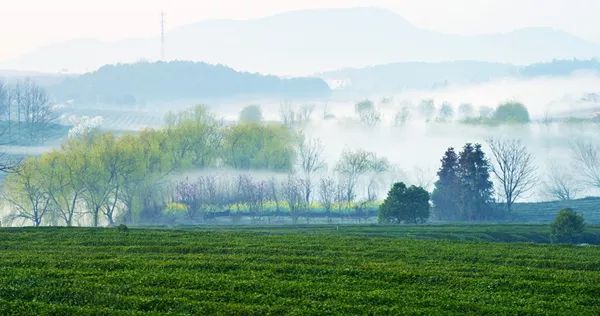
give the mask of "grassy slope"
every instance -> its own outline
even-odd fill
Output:
[[[515,203],[513,213],[515,222],[552,222],[560,209],[567,208],[572,208],[576,211],[582,214],[588,223],[600,223],[600,198],[596,197],[590,197],[569,201],[558,201],[534,203]]]
[[[0,229],[0,314],[78,313],[124,314],[134,311],[151,313],[202,314],[330,313],[339,314],[435,314],[440,313],[495,314],[522,313],[545,314],[600,314],[600,248],[544,244],[483,242],[496,234],[543,236],[548,231],[546,226],[521,225],[517,226],[495,226],[459,226],[391,227],[361,226],[280,228],[220,228],[177,230],[155,230],[135,229],[126,234],[113,229],[76,228]],[[599,233],[600,227],[588,227],[594,233]],[[436,238],[470,240],[466,241],[441,240]]]

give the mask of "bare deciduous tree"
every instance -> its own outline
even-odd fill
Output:
[[[561,170],[560,166],[552,166],[549,170],[548,177],[544,184],[543,188],[544,194],[551,198],[563,201],[567,201],[572,200],[575,196],[580,190],[577,181],[573,177]]]
[[[429,191],[434,182],[436,178],[436,173],[430,169],[423,168],[421,167],[415,166],[413,170],[413,174],[414,182],[416,186],[421,187],[428,191]]]
[[[300,168],[303,174],[302,184],[304,189],[304,194],[305,202],[309,204],[311,202],[312,186],[312,175],[316,172],[326,167],[322,157],[323,151],[323,146],[319,139],[307,139],[303,136],[302,136],[298,149]]]
[[[339,211],[343,210],[343,203],[348,201],[350,198],[350,203],[354,198],[354,196],[348,196],[348,191],[346,188],[346,182],[344,181],[337,181],[337,183],[335,187],[335,195],[334,200],[337,205]]]
[[[331,212],[335,199],[336,187],[335,180],[330,177],[325,177],[320,179],[319,188],[319,199],[321,204],[325,210],[327,215],[329,221],[331,217]]]
[[[503,197],[505,200],[507,211],[511,212],[512,206],[517,199],[530,191],[533,187],[537,178],[535,174],[536,170],[532,156],[524,145],[518,140],[501,140],[489,139],[488,143],[491,149],[493,156],[492,172],[498,180],[501,186]]]
[[[336,167],[336,171],[339,172],[344,183],[346,201],[349,205],[356,195],[355,191],[357,183],[360,177],[361,176],[369,171],[374,154],[361,150],[353,152],[348,151],[343,153]]]
[[[279,214],[281,205],[280,192],[277,181],[276,181],[272,176],[267,183],[267,193],[270,200],[274,202],[276,210],[277,214],[278,212]]]
[[[5,134],[10,136],[10,106],[11,102],[10,89],[4,82],[0,81],[0,116],[5,116],[8,126],[0,128],[0,138],[4,138]],[[18,165],[18,161],[12,158],[4,152],[0,152],[0,172],[6,173],[10,172],[15,171]],[[9,143],[9,141],[3,141],[0,145],[5,145]]]
[[[288,205],[289,210],[292,218],[294,222],[297,222],[303,203],[302,190],[298,180],[294,176],[290,175],[287,180],[284,184],[282,189],[283,195]]]
[[[9,173],[18,171],[19,162],[21,162],[17,159],[12,157],[5,152],[0,152],[0,173]]]
[[[12,137],[12,123],[16,120],[17,127],[17,131],[31,140],[34,140],[57,119],[57,115],[53,110],[48,95],[44,89],[31,80],[27,79],[17,83],[10,89],[5,85],[0,84],[0,110],[7,120],[7,125],[8,135]]]
[[[29,79],[27,79],[15,87],[16,92],[15,92],[18,109],[19,119],[26,123],[26,127],[29,131],[29,138],[34,139],[38,136],[39,132],[47,128],[50,124],[56,120],[56,114],[52,111],[48,96],[45,90]]]
[[[53,111],[49,101],[49,97],[44,89],[34,83],[30,83],[26,91],[26,95],[28,100],[28,122],[30,125],[30,134],[32,138],[36,136],[38,132],[45,129],[56,120],[56,113]]]
[[[280,113],[283,124],[290,128],[295,127],[299,125],[304,124],[310,121],[314,110],[314,105],[302,105],[299,109],[295,109],[293,105],[288,102],[286,102],[281,105],[280,109]]]
[[[175,186],[174,195],[173,199],[178,202],[183,203],[187,206],[186,213],[187,217],[191,220],[195,219],[201,207],[203,201],[203,197],[201,189],[203,182],[202,176],[194,183],[190,182],[187,178],[183,181],[178,182]]]
[[[598,146],[589,142],[580,141],[572,144],[571,147],[571,153],[576,165],[575,169],[579,171],[586,184],[596,188],[600,188],[600,150]]]
[[[9,119],[8,112],[10,108],[10,102],[9,104],[10,99],[8,86],[2,81],[0,81],[0,115],[5,116],[6,119]]]
[[[374,153],[361,150],[357,150],[355,151],[347,151],[343,152],[341,157],[336,166],[336,171],[340,174],[341,179],[344,183],[343,186],[345,189],[346,202],[350,205],[353,200],[356,196],[356,188],[357,184],[363,175],[372,172],[377,175],[382,173],[389,169],[389,164],[386,159],[377,157]],[[370,181],[374,181],[372,177]]]
[[[312,115],[314,111],[315,106],[312,104],[306,104],[301,106],[298,112],[298,118],[301,123],[306,123],[310,121],[312,117]]]
[[[304,173],[313,173],[320,170],[325,167],[325,163],[322,158],[323,150],[323,145],[319,139],[309,139],[303,138],[300,143],[298,152],[300,160],[301,168]]]
[[[394,126],[399,127],[399,126],[403,126],[407,123],[410,118],[410,110],[409,106],[405,105],[396,114],[394,118]]]
[[[360,102],[355,105],[355,112],[359,117],[361,122],[365,125],[369,127],[373,127],[380,123],[381,119],[381,114],[377,110],[374,105],[372,101],[368,100],[365,100]]]

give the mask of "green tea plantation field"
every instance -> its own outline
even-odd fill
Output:
[[[482,315],[525,314],[600,315],[600,247],[592,245],[561,245],[549,243],[548,226],[543,225],[450,226],[344,226],[292,227],[220,227],[165,229],[142,229],[40,228],[0,229],[0,315],[74,314],[79,315],[156,315],[160,314],[191,315],[331,314],[335,315],[464,314]],[[600,226],[587,226],[587,232],[591,237],[600,235]]]

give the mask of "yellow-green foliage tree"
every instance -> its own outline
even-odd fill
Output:
[[[54,215],[62,220],[64,225],[68,226],[72,226],[78,205],[84,192],[84,188],[81,175],[85,173],[83,162],[83,156],[72,147],[67,147],[71,149],[60,151],[56,150],[43,155],[39,159],[40,169],[39,171],[42,176],[43,186],[45,192],[49,197],[53,207]]]
[[[224,128],[222,122],[217,120],[201,105],[193,109],[177,115],[168,115],[166,128],[161,130],[147,130],[118,137],[110,133],[91,132],[69,140],[61,148],[27,160],[23,163],[18,172],[9,176],[5,185],[7,200],[13,210],[12,218],[29,219],[34,226],[42,225],[46,216],[52,215],[49,223],[71,226],[75,223],[89,222],[93,226],[101,225],[103,221],[112,227],[118,221],[130,223],[159,217],[169,198],[163,193],[167,176],[172,172],[195,168],[217,167],[223,162],[234,168],[245,169],[265,169],[279,171],[290,171],[294,163],[296,136],[288,129],[281,125],[242,124]]]
[[[17,172],[8,175],[4,184],[4,191],[7,192],[6,197],[10,207],[13,211],[8,219],[13,220],[26,220],[36,227],[42,225],[44,219],[48,214],[51,207],[51,200],[44,187],[44,179],[41,170],[40,164],[38,158],[27,158],[21,165]]]
[[[164,131],[170,145],[172,152],[175,156],[178,167],[188,167],[191,165],[195,167],[208,167],[213,166],[219,157],[222,137],[222,122],[216,120],[214,116],[207,111],[206,107],[202,106],[197,106],[191,110],[176,114],[169,114],[167,117],[167,127]]]
[[[248,123],[250,124],[240,124],[232,126],[226,129],[223,144],[223,157],[226,164],[231,167],[238,169],[259,169],[279,171],[290,171],[293,167],[296,155],[294,145],[297,141],[297,137],[287,128],[281,125],[275,124],[264,125]]]

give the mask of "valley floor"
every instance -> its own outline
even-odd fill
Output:
[[[117,229],[67,228],[9,228],[0,230],[0,314],[345,314],[541,314],[596,315],[600,313],[600,252],[599,246],[548,244],[548,226],[541,225],[340,226],[234,227],[216,227],[169,229],[130,229],[126,232]],[[600,236],[600,226],[587,226],[588,235]]]

